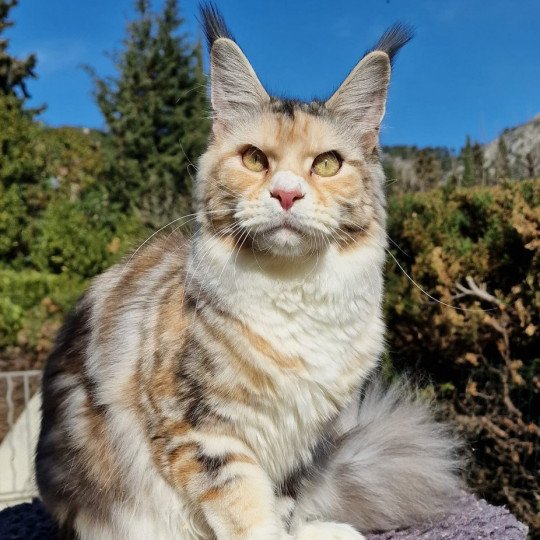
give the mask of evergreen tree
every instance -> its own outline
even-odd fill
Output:
[[[441,180],[442,174],[441,164],[439,160],[432,149],[427,148],[418,151],[415,157],[414,169],[419,181],[420,189],[424,190],[431,189],[437,186]]]
[[[508,151],[505,140],[503,136],[499,137],[495,166],[496,168],[497,181],[505,180],[511,177],[510,165]]]
[[[484,155],[482,147],[477,141],[472,146],[473,173],[476,183],[482,185],[486,185],[485,178]]]
[[[25,235],[25,229],[40,210],[44,199],[43,190],[40,184],[44,179],[46,163],[44,153],[39,144],[42,129],[34,120],[35,110],[24,109],[24,102],[29,96],[26,85],[27,79],[35,77],[34,69],[37,59],[33,54],[22,60],[8,54],[9,40],[3,36],[4,32],[14,24],[8,19],[10,11],[17,4],[17,0],[0,0],[0,261],[12,264],[14,260],[27,254]]]
[[[462,182],[462,186],[471,186],[475,184],[474,164],[472,147],[470,138],[471,137],[467,136],[465,146],[462,151],[461,156],[463,167]]]
[[[35,77],[34,69],[36,62],[36,58],[33,54],[24,59],[18,59],[8,53],[9,40],[2,37],[5,30],[11,27],[14,23],[8,19],[10,11],[17,4],[17,0],[0,0],[0,183],[7,188],[12,185],[17,185],[19,190],[25,185],[37,183],[39,176],[43,169],[43,161],[38,154],[36,140],[39,129],[33,121],[33,111],[24,109],[24,100],[29,96],[26,86],[26,79]]]
[[[190,203],[192,165],[204,149],[209,126],[202,60],[200,47],[189,44],[185,36],[177,33],[183,22],[178,13],[177,0],[166,0],[163,10],[159,15],[152,14],[148,0],[136,0],[137,18],[129,25],[122,52],[116,59],[118,78],[101,79],[95,75],[97,102],[105,118],[111,138],[108,157],[107,180],[112,199],[122,204],[125,209],[134,208],[139,211],[143,220],[151,226],[157,226],[186,212]]]
[[[532,150],[529,150],[525,155],[523,159],[525,168],[525,173],[527,178],[534,178],[535,176],[537,161],[538,161]]]
[[[8,39],[1,37],[5,30],[13,25],[12,21],[8,20],[9,13],[12,8],[17,5],[18,0],[0,0],[0,94],[8,96],[15,96],[22,100],[29,97],[26,85],[26,79],[36,77],[34,70],[36,63],[36,58],[33,53],[24,59],[19,59],[12,56],[7,52],[9,43]]]

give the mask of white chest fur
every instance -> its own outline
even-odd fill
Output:
[[[326,369],[335,367],[355,352],[362,353],[370,333],[374,331],[373,338],[381,339],[376,330],[379,325],[382,290],[382,267],[384,260],[384,249],[374,242],[342,254],[332,247],[322,256],[300,261],[266,260],[251,253],[233,253],[217,240],[205,240],[206,251],[202,254],[195,248],[188,272],[194,272],[188,278],[196,290],[200,287],[206,294],[219,298],[228,311],[248,324],[253,331],[262,335],[284,354],[302,357],[323,376],[329,375]]]
[[[208,239],[204,253],[194,249],[188,279],[196,294],[200,287],[206,295],[217,296],[230,313],[249,326],[251,331],[262,336],[281,354],[302,358],[307,370],[294,376],[289,373],[275,375],[280,394],[272,414],[246,414],[241,420],[264,462],[269,464],[269,474],[276,479],[281,479],[302,457],[306,457],[321,428],[350,398],[350,391],[374,366],[382,350],[383,326],[380,313],[382,292],[382,265],[384,261],[384,250],[374,243],[344,254],[332,249],[320,257],[289,264],[275,260],[265,260],[250,253],[233,254],[217,240]]]

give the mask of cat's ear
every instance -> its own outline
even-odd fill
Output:
[[[377,145],[379,128],[385,111],[387,92],[390,79],[391,66],[389,57],[385,52],[375,51],[366,55],[355,67],[338,89],[326,103],[326,107],[342,119],[346,126],[354,132],[361,140],[363,146]]]
[[[411,27],[398,23],[386,31],[371,51],[365,55],[350,73],[335,93],[326,101],[326,107],[340,118],[348,130],[357,135],[365,152],[370,153],[377,147],[379,130],[385,111],[388,87],[390,80],[392,61],[397,53],[406,43],[412,39],[414,32]]]
[[[211,101],[214,114],[214,130],[225,127],[236,119],[239,114],[244,114],[260,107],[271,99],[263,87],[246,57],[234,40],[232,34],[225,21],[223,16],[214,3],[210,2],[205,2],[200,5],[201,20],[210,53],[211,65]]]
[[[235,42],[227,38],[219,38],[212,44],[211,53],[211,101],[214,114],[214,121],[226,125],[240,114],[248,113],[259,108],[271,99],[263,87],[248,60]]]

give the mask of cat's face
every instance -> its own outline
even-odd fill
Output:
[[[368,228],[374,216],[372,175],[359,145],[354,145],[324,109],[324,105],[298,106],[288,112],[274,112],[283,110],[282,103],[275,102],[262,111],[254,112],[249,121],[240,123],[231,130],[216,133],[209,150],[202,162],[202,168],[206,172],[203,188],[203,203],[217,234],[224,233],[224,238],[243,240],[255,249],[283,255],[298,255],[323,249],[330,243],[346,244],[356,240],[357,234]]]
[[[214,111],[212,140],[200,163],[197,192],[203,228],[233,246],[245,245],[256,251],[291,257],[321,252],[334,244],[343,250],[356,245],[377,226],[384,227],[383,192],[383,174],[377,155],[379,126],[384,113],[386,95],[390,74],[389,54],[377,50],[365,56],[329,100],[306,103],[271,98],[265,91],[243,53],[232,39],[220,37],[213,41],[211,51],[212,106]]]

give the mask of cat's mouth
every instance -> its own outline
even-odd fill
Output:
[[[300,235],[306,232],[299,227],[287,222],[285,222],[278,225],[270,227],[262,232],[265,234],[269,234],[283,231],[284,232],[288,232],[295,233]]]
[[[255,246],[263,251],[269,251],[281,255],[288,255],[303,254],[306,248],[306,230],[297,224],[293,224],[288,220],[284,220],[280,222],[269,224],[263,229],[259,229],[254,233]]]
[[[291,216],[285,218],[270,220],[263,226],[259,225],[251,228],[251,233],[253,240],[252,246],[264,252],[271,252],[275,254],[288,256],[303,255],[317,247],[316,242],[317,235],[314,235],[313,230],[309,225],[303,223],[295,217]]]

